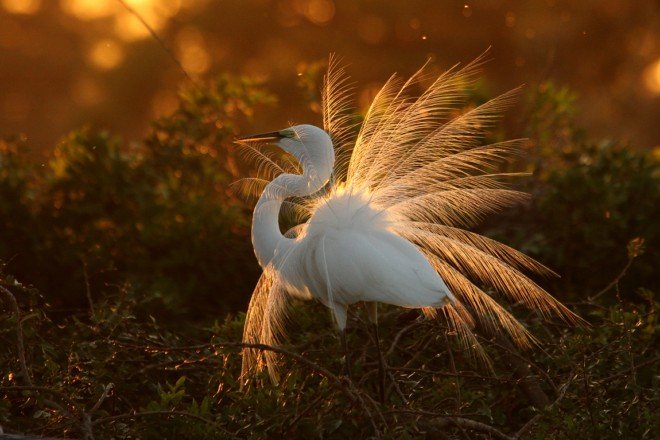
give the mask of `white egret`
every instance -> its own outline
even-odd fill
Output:
[[[297,125],[278,131],[248,137],[238,140],[264,159],[263,163],[277,175],[271,182],[254,180],[266,184],[253,212],[252,239],[257,258],[264,271],[251,299],[244,329],[244,342],[277,345],[281,339],[288,298],[317,299],[330,309],[344,341],[348,306],[365,301],[371,322],[376,323],[376,303],[422,309],[425,314],[434,315],[438,309],[466,347],[476,348],[477,355],[484,356],[471,329],[476,321],[490,332],[506,332],[519,347],[529,346],[534,340],[527,330],[481,286],[486,287],[547,317],[555,315],[574,322],[580,319],[520,271],[551,274],[542,264],[501,243],[467,230],[485,215],[525,200],[528,195],[508,188],[503,181],[518,173],[497,173],[493,167],[518,149],[521,140],[482,145],[482,133],[513,100],[516,90],[457,115],[457,109],[467,100],[469,87],[475,82],[480,58],[462,68],[455,67],[434,78],[426,65],[405,82],[393,75],[377,93],[355,137],[350,115],[350,84],[332,57],[323,87],[323,129],[310,125]],[[243,380],[266,366],[273,381],[278,381],[277,362],[274,354],[246,348],[243,353]],[[279,213],[284,203],[293,203],[304,221],[283,235],[280,230]],[[252,142],[271,142],[294,157],[296,162],[279,164],[253,147]],[[426,83],[425,91],[415,96],[414,89]],[[382,398],[382,357],[379,353]]]

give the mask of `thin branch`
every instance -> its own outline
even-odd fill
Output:
[[[387,366],[388,371],[396,371],[406,373],[416,373],[433,375],[451,377],[456,377],[478,379],[489,381],[509,383],[518,381],[511,379],[506,379],[494,376],[491,377],[485,376],[470,372],[463,372],[459,371],[453,372],[449,372],[416,368],[400,367],[393,367]]]
[[[104,391],[95,404],[87,413],[91,415],[92,414],[97,410],[98,410],[107,397],[109,396],[111,391],[114,390],[115,386],[114,383],[109,383],[105,388],[104,386]]]
[[[385,355],[386,357],[390,357],[393,353],[396,348],[397,345],[404,334],[413,327],[419,324],[416,320],[414,322],[402,328],[396,335],[390,347],[386,353]]]
[[[474,420],[462,417],[443,417],[445,416],[435,419],[427,420],[420,422],[420,425],[424,427],[431,432],[436,431],[441,432],[442,428],[449,426],[454,426],[460,428],[469,429],[486,433],[491,435],[496,438],[504,440],[514,440],[517,438],[508,435],[494,427]]]
[[[448,351],[451,369],[453,374],[456,375],[457,371],[453,354],[446,332],[442,332],[443,337]],[[459,382],[458,380],[455,380],[454,383],[456,390],[457,398],[456,405],[458,414],[460,413],[461,403],[461,392]]]
[[[391,371],[391,370],[387,369],[387,373],[390,378],[392,385],[404,404],[409,407],[410,403],[402,391],[395,377]]]
[[[16,340],[19,360],[24,379],[28,387],[33,385],[27,365],[26,360],[22,327],[21,322],[20,309],[16,299],[12,292],[1,285],[0,288],[10,300],[13,311],[17,321],[16,326]]]
[[[513,357],[517,358],[525,364],[531,366],[545,379],[546,383],[550,385],[556,393],[558,389],[554,382],[546,371],[541,368],[541,367],[531,360],[523,356],[515,350],[514,350],[512,345],[508,347],[500,342],[506,342],[506,339],[499,339],[499,341],[489,340],[482,338],[477,334],[477,337],[485,340],[505,351]]]
[[[64,393],[55,389],[43,386],[0,386],[0,392],[16,392],[31,391],[42,392],[50,394],[59,398],[68,403],[69,405],[74,406],[75,402]]]
[[[532,428],[535,423],[542,418],[545,413],[546,413],[558,404],[564,397],[570,385],[577,376],[572,373],[570,378],[564,385],[560,386],[558,398],[548,406],[540,413],[536,415],[520,428],[516,434],[512,438],[515,440],[519,439]]]
[[[155,416],[155,415],[178,416],[187,417],[201,421],[217,428],[228,434],[228,432],[214,421],[201,416],[184,411],[172,410],[163,410],[161,411],[151,411],[139,412],[131,414],[122,414],[100,418],[92,421],[92,426],[124,419],[134,419],[142,417]]]
[[[22,386],[0,387],[0,392],[12,392],[31,391],[48,393],[58,397],[65,401],[74,408],[76,404],[67,396],[62,392],[46,387],[29,385],[31,386]],[[73,423],[82,431],[84,431],[81,425],[81,421],[60,404],[49,399],[44,398],[43,401],[46,405],[60,412],[66,417],[70,418]]]
[[[618,373],[609,376],[600,380],[603,382],[608,382],[614,379],[627,374],[634,370],[641,368],[641,367],[649,365],[659,361],[660,360],[660,356],[640,363],[636,365]]]
[[[550,404],[550,399],[541,387],[538,378],[531,372],[530,365],[536,365],[529,360],[525,359],[522,355],[518,354],[514,345],[504,336],[500,334],[496,334],[494,344],[504,349],[503,353],[506,360],[513,370],[513,375],[519,380],[518,384],[529,400],[536,408],[541,409]],[[554,384],[547,373],[543,371],[544,376],[550,385],[555,389]],[[541,367],[537,367],[538,371],[542,371]]]
[[[176,64],[189,81],[193,83],[195,82],[193,79],[183,66],[174,53],[166,44],[164,41],[139,13],[129,5],[123,0],[117,0],[125,9],[139,20],[144,27],[148,30],[151,35],[169,56]]]
[[[82,263],[83,274],[86,292],[87,300],[88,300],[90,317],[93,320],[95,320],[95,312],[94,305],[91,293],[91,289],[90,284],[86,260],[83,256],[81,259]]]
[[[291,422],[287,424],[285,431],[286,432],[287,432],[308,412],[322,400],[324,396],[323,394],[319,394],[319,396],[315,399],[308,405],[298,414],[294,418]]]
[[[621,271],[607,286],[597,293],[587,298],[587,303],[591,303],[593,301],[597,299],[618,284],[625,275],[631,266],[637,255],[630,255],[628,259],[627,263]]]
[[[374,430],[375,437],[380,438],[380,432],[376,423],[361,394],[352,381],[348,378],[340,378],[325,368],[306,358],[298,354],[282,348],[263,344],[253,343],[222,342],[224,343],[213,343],[213,347],[236,348],[249,348],[266,351],[270,351],[288,356],[312,368],[335,384],[351,401],[358,401],[367,415]],[[374,401],[373,403],[374,408],[381,419],[384,423],[384,418]]]
[[[239,349],[246,348],[250,348],[265,351],[270,351],[293,358],[315,370],[323,376],[329,379],[336,384],[338,384],[342,389],[346,389],[344,380],[343,380],[325,368],[314,362],[298,354],[280,347],[271,346],[266,344],[252,343],[223,342],[221,343],[212,343],[212,347],[229,348],[235,348]]]

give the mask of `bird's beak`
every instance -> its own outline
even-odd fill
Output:
[[[240,143],[257,142],[261,141],[272,142],[277,141],[285,137],[280,131],[274,131],[276,132],[271,132],[252,135],[243,137],[236,139],[236,142]]]

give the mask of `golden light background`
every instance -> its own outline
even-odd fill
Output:
[[[204,80],[222,72],[243,73],[259,79],[279,97],[278,108],[257,116],[258,129],[284,126],[288,122],[316,122],[318,118],[306,104],[297,77],[307,63],[325,59],[331,51],[338,54],[349,64],[348,70],[360,86],[357,94],[364,106],[375,88],[394,70],[407,75],[430,57],[442,68],[470,60],[491,46],[491,61],[484,72],[493,94],[524,83],[533,88],[547,78],[578,91],[581,122],[594,136],[618,138],[644,149],[660,145],[660,47],[658,43],[660,16],[656,0],[517,1],[485,0],[472,2],[417,0],[403,2],[326,0],[125,0],[159,35],[191,76]],[[22,133],[36,152],[48,152],[57,140],[71,130],[86,124],[111,130],[129,140],[138,139],[147,131],[149,119],[173,111],[178,88],[188,80],[143,24],[117,0],[0,0],[0,136]]]

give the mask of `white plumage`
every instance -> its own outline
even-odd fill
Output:
[[[265,187],[254,210],[252,238],[257,258],[264,271],[251,300],[244,329],[244,342],[278,344],[282,331],[288,296],[318,300],[331,309],[340,331],[346,327],[347,308],[356,302],[383,303],[412,308],[422,308],[426,315],[434,317],[438,308],[464,344],[484,356],[470,328],[478,321],[487,331],[507,333],[519,346],[528,346],[534,340],[527,330],[482,287],[487,287],[548,317],[554,314],[572,322],[578,318],[520,271],[552,274],[544,266],[503,244],[463,229],[477,223],[486,215],[526,199],[526,194],[509,189],[503,181],[514,175],[495,172],[497,163],[517,150],[519,141],[482,145],[482,134],[511,101],[514,93],[508,93],[463,113],[456,111],[467,100],[467,88],[474,82],[479,60],[433,78],[424,67],[404,83],[393,75],[377,95],[355,137],[349,110],[350,84],[332,58],[324,86],[324,129],[305,124],[240,140],[274,178],[248,181]],[[243,378],[267,366],[272,378],[277,381],[276,356],[246,348],[243,363]],[[268,140],[292,155],[295,160],[279,164],[253,147],[251,143]],[[280,232],[279,215],[283,204],[293,205],[300,217],[300,224],[284,235]],[[427,87],[418,96],[412,91],[421,85]],[[370,316],[375,320],[375,309],[372,305]]]
[[[319,205],[283,258],[274,262],[281,284],[292,294],[307,299],[316,298],[332,309],[340,331],[346,327],[346,310],[349,305],[362,301],[386,303],[404,307],[442,307],[453,296],[438,274],[417,247],[394,232],[397,218],[388,212],[372,205],[366,193],[350,193],[340,188]]]

